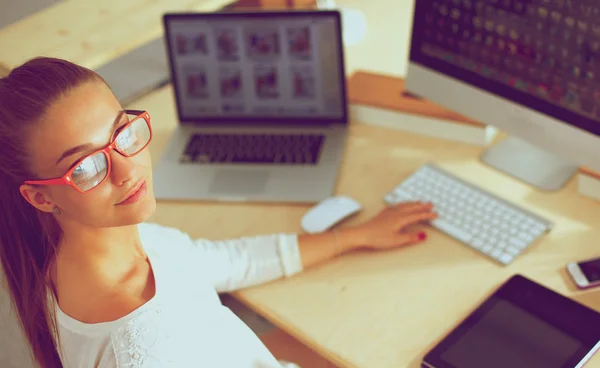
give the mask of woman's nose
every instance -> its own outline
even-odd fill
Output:
[[[111,164],[112,162],[111,173],[111,180],[117,185],[122,185],[128,181],[137,177],[137,170],[136,166],[134,162],[130,157],[126,157],[120,154],[114,150],[110,151]]]

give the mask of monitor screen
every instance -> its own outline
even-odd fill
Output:
[[[410,56],[411,61],[458,80],[469,84],[600,136],[600,22],[600,7],[593,1],[547,0],[420,0],[415,2],[415,12]]]
[[[292,119],[341,120],[345,118],[344,73],[339,20],[339,14],[256,14],[214,14],[176,17],[168,18],[166,23],[169,51],[179,111],[181,120],[211,121],[218,120],[253,120],[271,117]]]
[[[483,315],[479,321],[468,330],[441,355],[441,359],[454,367],[461,368],[507,368],[562,368],[584,344],[553,325],[539,318],[515,304],[503,299],[496,299],[490,309]]]

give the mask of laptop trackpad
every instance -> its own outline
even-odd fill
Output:
[[[218,170],[215,175],[213,180],[210,185],[209,190],[210,194],[242,195],[247,194],[259,194],[264,193],[269,176],[269,172],[256,170],[257,171],[237,170],[226,169],[224,170]]]

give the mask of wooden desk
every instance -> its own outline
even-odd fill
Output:
[[[599,291],[577,292],[563,268],[568,261],[600,255],[600,221],[600,203],[577,195],[574,181],[557,194],[541,193],[480,163],[477,158],[481,148],[409,134],[369,125],[351,124],[344,163],[340,172],[337,193],[350,195],[363,203],[365,210],[345,225],[361,221],[373,215],[383,207],[382,196],[425,162],[434,161],[446,169],[507,199],[523,205],[555,222],[557,228],[508,267],[501,267],[456,241],[434,230],[429,230],[430,238],[426,244],[383,253],[362,252],[348,255],[294,277],[240,292],[235,296],[290,334],[340,366],[374,368],[418,367],[423,354],[485,298],[496,287],[514,273],[520,273],[600,311],[600,295]],[[177,227],[193,236],[218,239],[283,231],[298,232],[301,217],[309,207],[304,205],[280,205],[161,202],[152,220],[165,225]],[[407,34],[412,2],[391,0],[342,0],[340,4],[364,9],[369,21],[369,33],[364,43],[346,50],[349,70],[362,69],[401,75],[406,64]],[[173,99],[170,87],[166,87],[134,103],[131,108],[150,109],[156,136],[150,148],[154,159],[158,158],[175,123]],[[596,355],[586,367],[600,367],[600,357]]]
[[[105,0],[101,1],[63,1],[8,26],[0,29],[0,63],[11,69],[36,56],[51,56],[64,58],[89,68],[94,69],[162,35],[162,14],[171,11],[214,11],[232,2],[232,0],[174,0],[162,1],[140,0]]]
[[[301,275],[237,293],[238,298],[299,340],[342,367],[417,367],[422,355],[489,293],[513,273],[521,273],[600,311],[600,294],[596,291],[577,293],[563,267],[569,261],[599,255],[600,221],[595,214],[600,213],[600,203],[578,195],[573,181],[564,190],[555,194],[540,193],[485,166],[477,160],[480,148],[423,137],[363,124],[352,124],[337,192],[355,197],[366,209],[347,224],[364,220],[383,208],[382,197],[386,192],[424,163],[434,161],[446,169],[505,198],[523,205],[555,222],[557,228],[508,267],[501,267],[465,246],[434,230],[430,230],[430,240],[423,245],[382,253],[366,252],[351,254],[306,271]],[[194,237],[226,238],[283,231],[298,232],[301,217],[308,205],[246,204],[160,202],[152,221],[182,229]],[[166,87],[136,102],[131,108],[150,108],[156,136],[151,146],[152,158],[157,160],[176,121],[170,86]],[[600,357],[595,357],[590,367],[600,366]]]

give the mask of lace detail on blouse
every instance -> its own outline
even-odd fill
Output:
[[[170,342],[171,332],[167,324],[163,323],[164,318],[160,307],[156,306],[145,311],[128,322],[111,335],[112,346],[115,357],[117,368],[163,368],[172,367],[174,362]]]

